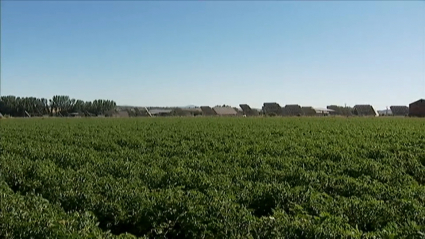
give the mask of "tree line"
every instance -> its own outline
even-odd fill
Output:
[[[18,97],[10,95],[0,97],[0,112],[4,115],[9,115],[15,117],[38,116],[43,116],[47,115],[52,116],[69,116],[76,114],[84,116],[94,116],[112,114],[115,110],[116,106],[116,102],[109,100],[97,99],[93,101],[87,101],[71,98],[69,96],[61,95],[55,95],[51,99],[31,97]]]

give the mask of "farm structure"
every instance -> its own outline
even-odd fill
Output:
[[[171,116],[173,111],[173,109],[149,109],[149,113],[153,116]]]
[[[334,110],[325,108],[314,108],[315,112],[316,112],[316,116],[329,116],[330,114],[334,112]]]
[[[235,116],[239,113],[233,108],[231,107],[216,107],[212,108],[215,113],[217,114],[215,115],[222,116]]]
[[[420,99],[410,104],[409,105],[409,116],[418,117],[425,117],[425,99]]]
[[[282,115],[282,109],[280,105],[278,103],[274,102],[268,102],[263,104],[262,110],[265,115],[274,116],[278,116]]]
[[[316,111],[313,107],[309,106],[303,106],[302,108],[301,106],[303,113],[303,115],[308,116],[316,116]]]
[[[202,115],[202,111],[201,108],[176,108],[175,110],[177,114],[177,115],[186,116],[197,116]]]
[[[207,116],[214,116],[218,114],[210,107],[208,106],[201,106],[202,115]]]
[[[207,106],[195,106],[193,105],[185,107],[160,107],[162,106],[148,107],[118,106],[113,109],[105,111],[100,114],[92,114],[86,111],[68,113],[65,115],[57,114],[64,117],[92,117],[96,116],[113,117],[157,117],[175,116],[179,117],[188,116],[231,116],[235,117],[242,116],[281,116],[285,117],[296,116],[368,116],[387,116],[391,115],[398,116],[408,116],[425,117],[425,98],[412,103],[408,106],[398,105],[394,105],[384,110],[380,110],[376,111],[370,104],[359,104],[352,107],[347,106],[329,105],[325,108],[320,108],[309,106],[301,106],[297,104],[286,104],[283,108],[276,102],[265,102],[260,110],[252,108],[247,104],[239,104],[239,108],[224,104],[213,107]]]
[[[409,107],[405,106],[390,106],[390,108],[392,115],[397,116],[407,116],[409,113]]]
[[[259,112],[253,109],[247,104],[241,104],[239,105],[243,112],[243,115],[250,116],[258,116],[259,114]]]
[[[285,116],[300,116],[304,115],[303,111],[302,110],[301,106],[300,106],[296,104],[287,104],[289,105],[284,105],[286,106],[282,108],[282,115]]]
[[[353,109],[353,113],[358,116],[377,116],[377,114],[373,107],[370,105],[355,105]]]

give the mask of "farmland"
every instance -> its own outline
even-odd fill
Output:
[[[0,238],[133,238],[137,237],[156,238],[384,238],[421,238],[425,236],[425,121],[420,119],[390,118],[206,118],[87,119],[8,119],[0,121]]]

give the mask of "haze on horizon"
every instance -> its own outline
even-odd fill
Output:
[[[66,95],[83,100],[108,99],[116,101],[118,105],[157,106],[216,105],[228,104],[234,106],[245,103],[258,108],[265,102],[277,102],[282,105],[289,104],[299,104],[304,106],[325,107],[331,104],[344,105],[371,104],[378,110],[391,105],[406,105],[420,98],[425,98],[425,1],[372,1],[368,2],[336,1],[271,1],[267,2],[253,1],[191,1],[187,2],[149,1],[70,1],[1,1],[1,95],[32,96],[49,98],[55,95]]]

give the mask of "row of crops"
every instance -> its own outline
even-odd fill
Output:
[[[146,119],[16,119],[0,121],[0,238],[279,238],[425,238],[425,121],[419,119],[327,118],[150,118]]]

